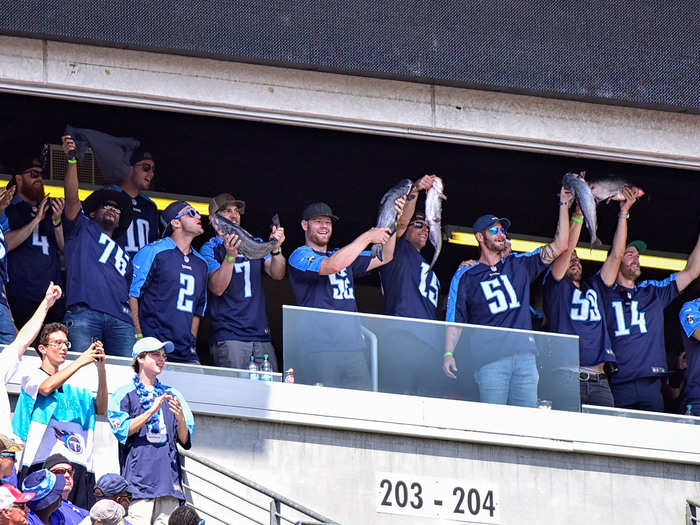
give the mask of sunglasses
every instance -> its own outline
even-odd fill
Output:
[[[150,164],[137,164],[134,166],[138,166],[142,171],[147,172],[151,171],[152,169],[153,171],[155,170],[155,166]]]
[[[487,231],[492,235],[496,235],[499,231],[503,234],[505,235],[507,234],[507,230],[503,227],[491,226]]]
[[[189,209],[183,211],[177,214],[177,215],[173,218],[178,219],[186,215],[188,215],[193,218],[200,216],[199,212],[193,208],[189,208]]]
[[[22,510],[22,511],[26,511],[27,509],[27,504],[25,503],[14,503],[12,506],[12,508],[16,508]]]
[[[63,475],[68,474],[72,475],[73,473],[73,469],[71,468],[59,468],[55,469],[52,469],[49,471],[56,475]]]
[[[106,210],[112,210],[120,214],[121,214],[122,210],[117,206],[113,204],[108,203],[104,203],[102,207]]]
[[[42,172],[35,169],[31,169],[23,172],[23,174],[28,174],[33,179],[40,178],[44,175],[43,174]]]
[[[427,223],[425,221],[417,220],[409,224],[412,226],[418,229],[422,229],[423,227],[427,227]]]
[[[2,452],[1,454],[0,452],[0,457],[7,457],[12,458],[14,459],[16,457],[14,452]]]

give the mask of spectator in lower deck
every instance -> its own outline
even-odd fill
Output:
[[[105,355],[101,342],[96,341],[74,361],[63,367],[69,347],[68,328],[60,323],[50,323],[43,328],[39,338],[38,351],[42,357],[41,367],[26,369],[21,381],[21,390],[13,418],[13,429],[15,434],[26,443],[21,463],[21,479],[26,478],[29,473],[39,468],[50,455],[58,453],[65,455],[72,467],[74,486],[69,498],[78,506],[88,509],[92,504],[92,494],[94,483],[94,435],[95,415],[106,413],[108,397],[104,359]],[[96,366],[98,387],[96,395],[87,389],[66,383],[76,372],[92,363]]]
[[[172,350],[172,343],[160,341],[151,337],[146,337],[134,343],[132,367],[136,373],[131,382],[117,389],[110,398],[108,416],[112,429],[120,444],[120,458],[121,474],[128,481],[133,499],[129,508],[129,521],[135,525],[166,524],[169,516],[185,499],[182,487],[180,458],[177,449],[178,443],[186,449],[190,448],[194,422],[192,414],[183,396],[177,389],[160,383],[158,377],[165,365],[167,352]]]
[[[69,499],[69,497],[74,485],[73,474],[73,467],[69,462],[67,458],[61,454],[53,454],[44,461],[43,467],[52,473],[57,476],[63,476],[65,479],[65,485],[62,494],[62,498],[61,505],[56,512],[61,514],[66,525],[74,525],[82,521],[89,514],[88,510],[74,505]]]

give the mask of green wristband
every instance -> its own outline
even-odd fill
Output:
[[[140,339],[144,337],[142,333],[136,333],[135,335],[135,339]]]
[[[443,357],[449,357],[447,356],[452,357],[454,355],[453,352],[448,351],[444,353]]]
[[[230,263],[233,264],[235,263],[235,258],[231,258],[230,256],[226,255],[225,256],[225,260]]]
[[[77,162],[77,160],[75,159],[69,159],[66,161],[70,164],[76,164]]]
[[[581,224],[583,224],[583,220],[580,218],[573,216],[571,217],[571,221]]]

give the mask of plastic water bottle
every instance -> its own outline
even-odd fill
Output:
[[[269,355],[264,353],[264,360],[261,367],[261,381],[272,381],[273,378],[271,365],[269,361]]]
[[[686,410],[684,414],[684,416],[694,416],[691,403],[686,405]],[[693,425],[695,424],[695,420],[691,419],[685,419],[684,418],[683,423]]]
[[[253,353],[251,353],[248,367],[250,380],[258,380],[259,378],[258,371],[258,367],[256,363],[255,362],[255,358]]]

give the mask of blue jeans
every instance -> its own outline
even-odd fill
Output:
[[[77,352],[83,352],[90,346],[93,337],[102,341],[106,355],[129,357],[132,355],[132,349],[135,339],[133,324],[125,322],[110,315],[90,309],[83,305],[74,305],[67,310],[64,321],[69,330],[69,339],[72,346],[71,350]]]
[[[475,379],[479,388],[481,402],[500,404],[508,404],[518,406],[537,407],[537,390],[539,377],[534,354],[530,353],[519,353],[484,365],[475,372]]]
[[[661,391],[662,381],[660,377],[644,377],[623,383],[610,385],[613,394],[615,407],[660,412],[664,412],[664,403]]]
[[[9,310],[6,305],[0,304],[0,344],[9,344],[13,342],[16,336],[16,330]]]

